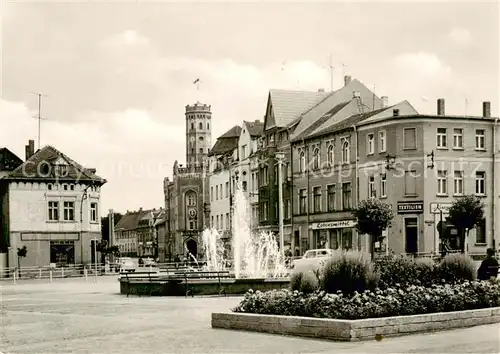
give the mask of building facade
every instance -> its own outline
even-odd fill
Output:
[[[26,148],[26,161],[0,177],[0,191],[2,224],[1,235],[3,252],[7,248],[6,264],[11,267],[17,267],[17,249],[26,246],[28,251],[26,257],[19,261],[21,266],[47,266],[52,263],[59,265],[90,263],[95,261],[94,242],[101,241],[100,199],[101,187],[107,182],[96,174],[96,170],[86,168],[51,146],[46,146],[36,152],[34,150],[34,141],[30,140]]]
[[[203,229],[209,225],[210,209],[209,182],[208,175],[209,169],[208,156],[211,144],[211,106],[199,102],[185,107],[186,133],[186,167],[176,161],[174,163],[172,180],[165,178],[164,184],[166,231],[166,248],[167,258],[171,259],[177,255],[197,259],[201,253],[200,246],[200,236]]]
[[[446,116],[444,99],[438,99],[437,115],[417,115],[395,110],[389,117],[379,117],[361,122],[358,127],[359,141],[360,199],[375,197],[392,206],[395,216],[387,233],[387,241],[377,245],[378,252],[387,252],[417,254],[433,254],[441,252],[438,225],[442,218],[444,222],[453,201],[463,195],[475,195],[481,198],[484,204],[484,221],[469,233],[468,248],[469,253],[484,254],[487,247],[498,248],[498,236],[495,241],[495,232],[500,222],[497,205],[500,201],[499,170],[500,135],[497,118],[491,118],[490,102],[483,103],[483,113],[482,117],[458,116]],[[459,248],[458,239],[454,239],[447,247],[454,250]]]

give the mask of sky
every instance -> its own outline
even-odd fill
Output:
[[[120,212],[142,208],[164,207],[163,179],[171,176],[174,160],[185,163],[185,105],[198,101],[212,105],[212,142],[231,127],[244,121],[263,120],[269,89],[331,90],[329,67],[333,68],[333,90],[341,87],[346,74],[363,82],[379,96],[388,96],[390,105],[407,99],[420,113],[436,114],[436,99],[445,97],[447,114],[481,115],[482,101],[491,101],[493,115],[499,116],[499,6],[497,2],[471,3],[390,2],[252,3],[191,3],[123,1],[2,2],[0,143],[24,159],[24,147],[31,138],[38,144],[37,124],[38,100],[36,93],[42,93],[41,146],[51,145],[83,165],[96,168],[98,175],[108,180],[102,191],[101,213],[105,214],[111,208]],[[198,89],[192,82],[198,78],[201,82]]]

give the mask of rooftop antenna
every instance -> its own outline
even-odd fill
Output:
[[[41,138],[41,120],[47,120],[47,118],[43,118],[41,115],[41,107],[42,97],[48,97],[48,95],[36,92],[31,92],[31,94],[37,95],[38,99],[38,115],[32,118],[34,118],[38,120],[38,150],[40,150],[40,148],[41,142],[40,144]]]
[[[330,78],[330,91],[333,92],[333,73],[334,69],[332,61],[332,56],[330,53],[329,60]]]

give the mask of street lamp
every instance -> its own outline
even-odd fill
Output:
[[[282,168],[284,157],[284,153],[280,152],[276,152],[275,156],[278,162],[277,167],[278,165],[278,205],[279,209],[278,214],[279,229],[280,243],[280,248],[282,259],[284,259],[284,241],[283,218],[283,199],[282,172]]]

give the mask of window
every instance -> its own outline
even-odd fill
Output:
[[[262,203],[262,215],[261,219],[264,221],[268,220],[268,203],[267,201]]]
[[[305,172],[305,152],[303,151],[301,151],[299,155],[299,172]]]
[[[447,171],[445,170],[441,170],[437,172],[438,174],[437,180],[438,184],[438,195],[446,195],[447,193]]]
[[[374,198],[376,197],[375,184],[375,177],[373,176],[369,176],[368,189],[368,198]]]
[[[64,221],[74,221],[75,219],[75,203],[71,201],[65,201],[63,205],[63,217]]]
[[[306,189],[301,189],[299,192],[299,214],[305,214],[307,211],[307,198]]]
[[[335,210],[335,185],[330,185],[328,186],[327,187],[327,208],[328,212],[336,211]]]
[[[193,192],[188,192],[186,195],[187,202],[187,206],[196,206],[196,194]]]
[[[416,149],[416,128],[404,128],[403,133],[403,142],[404,140],[403,147],[405,149]]]
[[[462,195],[463,193],[463,171],[454,171],[454,195]]]
[[[463,129],[459,128],[455,128],[454,130],[453,128],[453,148],[456,149],[463,149]]]
[[[255,176],[253,172],[251,174],[251,190],[254,191],[255,191]]]
[[[372,133],[367,135],[367,154],[373,154],[374,152],[374,134]]]
[[[207,124],[207,130],[211,129],[210,128],[210,124],[208,122]]]
[[[319,148],[316,147],[313,152],[313,169],[319,169],[320,163],[320,152]]]
[[[440,148],[446,148],[447,146],[447,129],[445,128],[437,128],[437,147]]]
[[[229,192],[229,182],[225,182],[225,198],[228,198]]]
[[[220,186],[216,185],[216,190],[215,197],[217,201],[219,199],[218,195],[219,197],[219,187]]]
[[[223,189],[222,184],[220,184],[219,187],[219,199],[222,199]]]
[[[314,187],[313,190],[313,211],[314,213],[318,213],[321,212],[321,187]]]
[[[379,134],[379,152],[386,152],[386,132],[384,131],[380,131]]]
[[[204,153],[203,152],[203,148],[200,148],[199,151],[200,154]]]
[[[351,184],[352,183],[348,182],[342,184],[342,204],[343,210],[350,210],[352,205]]]
[[[485,195],[485,172],[478,172],[480,171],[476,172],[475,189],[477,195]]]
[[[266,166],[261,170],[262,176],[262,184],[263,186],[268,185],[268,167]]]
[[[191,123],[191,129],[194,130],[194,123]]]
[[[349,146],[349,142],[347,140],[343,142],[342,147],[342,163],[346,164],[350,162]]]
[[[413,196],[417,194],[416,191],[416,171],[412,170],[410,171],[405,171],[405,195],[409,196]]]
[[[210,196],[211,201],[215,200],[214,199],[214,190],[213,186],[211,186],[210,193],[211,198]]]
[[[246,157],[246,145],[243,145],[241,148],[241,159],[245,159]]]
[[[90,203],[90,221],[93,222],[97,222],[98,220],[98,204],[94,202]]]
[[[221,222],[220,229],[224,229],[225,228],[224,219],[224,214],[221,214]]]
[[[476,244],[486,244],[486,220],[483,218],[476,226]]]
[[[242,188],[245,193],[247,190],[247,181],[243,181],[242,184]]]
[[[485,130],[483,129],[476,129],[475,137],[476,145],[476,149],[479,150],[485,150]]]
[[[203,126],[201,122],[199,124],[199,128],[200,130],[203,129]]]
[[[277,165],[274,169],[274,184],[277,185],[278,183],[278,167]]]
[[[386,174],[381,174],[380,185],[380,197],[387,197],[387,183]]]
[[[226,223],[226,229],[229,230],[230,228],[230,226],[229,213],[226,213],[226,219],[225,217]]]
[[[332,144],[328,146],[327,152],[327,156],[328,166],[332,167],[333,165],[334,167],[334,148],[333,144]]]
[[[286,219],[290,219],[291,213],[291,201],[292,200],[288,199],[287,198],[285,206],[286,208],[285,213],[285,217]]]
[[[220,224],[219,215],[217,215],[216,218],[216,225],[217,225],[216,227],[219,231],[220,229]]]
[[[48,220],[51,221],[58,221],[59,219],[59,203],[56,201],[49,201],[48,204]]]
[[[215,227],[214,221],[214,217],[212,214],[211,219],[211,226],[214,227]]]

